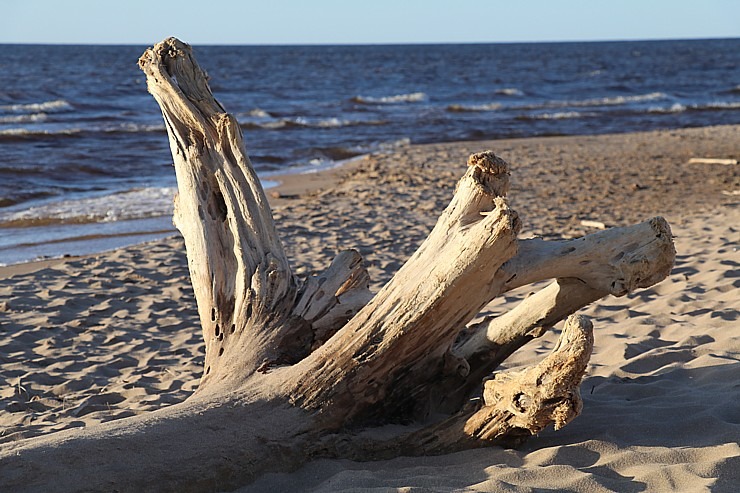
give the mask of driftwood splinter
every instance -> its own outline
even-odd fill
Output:
[[[517,240],[521,222],[507,202],[510,166],[490,151],[472,155],[450,203],[418,250],[376,295],[370,294],[368,274],[357,251],[342,251],[325,272],[300,282],[291,271],[264,193],[247,155],[238,122],[215,100],[189,46],[171,37],[143,53],[139,63],[166,122],[178,183],[174,221],[185,239],[189,267],[206,347],[205,366],[199,389],[182,403],[147,414],[0,446],[0,490],[191,491],[229,490],[246,484],[265,472],[291,470],[318,456],[371,460],[406,454],[437,454],[495,444],[516,444],[551,424],[559,429],[580,413],[581,403],[578,391],[593,345],[592,325],[584,316],[569,316],[553,353],[531,368],[509,373],[491,373],[516,349],[591,302],[610,294],[617,296],[657,283],[669,274],[675,255],[669,226],[661,217],[627,228],[615,228],[570,241]],[[555,281],[504,315],[466,328],[492,299],[516,287],[547,279]],[[393,422],[407,424],[407,430],[384,440],[357,439],[358,431]]]

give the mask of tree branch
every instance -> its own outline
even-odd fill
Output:
[[[483,377],[495,369],[515,351],[579,309],[610,294],[622,296],[638,288],[649,286],[661,281],[669,274],[675,260],[675,251],[669,226],[663,218],[654,218],[641,224],[599,232],[579,239],[557,242],[534,240],[521,240],[519,253],[502,266],[498,275],[499,280],[510,279],[501,286],[503,291],[553,276],[561,278],[522,301],[513,309],[498,317],[487,319],[468,330],[470,335],[454,348],[454,354],[468,363],[470,371],[460,375],[448,375],[437,383],[438,389],[429,392],[439,398],[435,409],[445,412],[455,412],[479,386]]]
[[[206,345],[205,369],[201,388],[211,381],[239,379],[253,371],[265,361],[282,357],[274,349],[280,346],[282,320],[289,315],[295,297],[296,287],[288,262],[279,239],[264,191],[246,153],[239,125],[213,97],[207,83],[207,76],[194,60],[190,46],[171,37],[146,51],[138,62],[146,75],[148,88],[161,107],[169,135],[178,183],[174,222],[185,238],[190,270]],[[210,370],[219,370],[216,376]]]
[[[664,279],[669,273],[675,259],[675,250],[669,225],[663,217],[655,217],[647,221],[632,226],[615,228],[591,234],[577,239],[561,241],[549,241],[533,239],[519,241],[519,253],[502,266],[500,276],[505,280],[502,292],[545,279],[574,278],[582,280],[591,288],[618,296],[622,296],[638,288],[648,287]]]
[[[333,421],[336,426],[359,417],[370,418],[378,413],[386,415],[405,414],[408,410],[410,391],[420,385],[444,363],[444,356],[459,331],[496,293],[492,281],[497,268],[515,253],[519,221],[515,213],[510,210],[503,197],[508,189],[508,164],[491,152],[471,155],[467,173],[459,182],[453,199],[426,240],[386,286],[343,328],[323,346],[296,367],[295,371],[302,375],[291,392],[292,400],[307,409],[317,411],[329,422]]]

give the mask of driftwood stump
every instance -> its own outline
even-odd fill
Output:
[[[377,294],[369,293],[368,276],[357,251],[343,251],[323,273],[300,282],[291,272],[261,185],[247,156],[238,122],[215,100],[189,46],[171,37],[145,52],[139,61],[151,92],[163,111],[178,181],[174,222],[183,234],[206,347],[204,373],[198,390],[185,402],[143,415],[0,446],[0,491],[209,491],[236,488],[269,471],[291,470],[318,456],[371,460],[406,454],[436,454],[495,444],[515,444],[549,426],[562,427],[580,413],[579,387],[593,344],[592,324],[582,316],[569,316],[553,353],[535,366],[519,372],[491,373],[514,351],[587,304],[609,294],[617,296],[657,283],[669,274],[675,255],[669,225],[661,218],[568,241],[518,240],[519,218],[506,202],[510,165],[490,151],[472,155],[450,203],[421,247]],[[493,298],[511,289],[545,279],[555,281],[502,316],[465,328]],[[406,424],[406,431],[381,441],[357,437],[358,431],[392,422]]]

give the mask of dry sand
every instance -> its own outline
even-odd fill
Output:
[[[469,153],[489,148],[512,163],[511,203],[523,219],[525,236],[577,236],[592,231],[580,224],[585,218],[619,226],[662,214],[671,222],[678,249],[676,268],[665,282],[623,298],[608,298],[583,311],[594,319],[596,348],[583,387],[584,413],[560,432],[544,431],[519,450],[485,449],[438,457],[407,458],[371,463],[330,460],[315,461],[293,474],[269,474],[243,491],[534,491],[544,489],[583,491],[738,491],[740,484],[740,261],[740,166],[687,164],[690,157],[740,158],[740,126],[717,127],[594,137],[565,137],[410,146],[394,153],[372,156],[330,173],[289,178],[273,199],[276,220],[299,276],[323,267],[341,248],[356,247],[366,258],[376,287],[388,279],[425,237],[450,196]],[[180,238],[172,238],[87,257],[0,269],[0,443],[145,412],[183,400],[197,387],[204,351]],[[509,367],[533,362],[551,348],[557,334],[549,334],[520,350],[506,363]],[[491,304],[487,311],[498,312],[524,294],[521,290]]]

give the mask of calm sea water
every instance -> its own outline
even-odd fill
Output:
[[[249,153],[259,173],[269,179],[270,173],[319,169],[374,150],[416,143],[546,135],[588,134],[740,123],[740,39],[699,41],[399,46],[195,47],[196,58],[210,74],[213,93],[242,124]],[[157,105],[146,92],[145,81],[136,64],[144,46],[48,46],[0,45],[0,265],[46,256],[87,253],[160,236],[172,230],[170,218],[175,182],[167,138]]]

